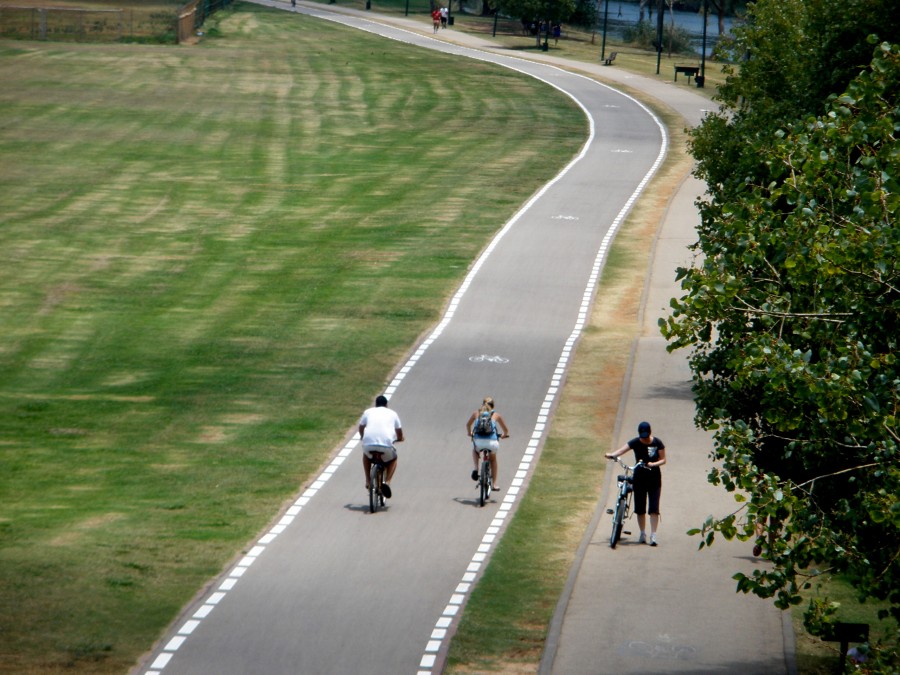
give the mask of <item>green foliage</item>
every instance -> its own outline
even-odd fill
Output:
[[[867,41],[870,34],[891,40],[900,34],[900,14],[896,10],[894,0],[760,0],[747,5],[747,21],[735,29],[732,37],[721,40],[716,50],[725,64],[726,83],[719,88],[716,98],[729,109],[726,115],[710,115],[728,120],[726,130],[720,125],[703,125],[694,133],[693,152],[698,161],[698,174],[710,184],[727,190],[734,184],[739,190],[747,177],[762,180],[767,171],[752,151],[748,152],[747,139],[790,125],[806,116],[825,114],[830,95],[842,93],[854,77],[867,66],[871,58],[871,47]]]
[[[496,5],[500,12],[507,16],[540,21],[546,20],[551,24],[568,21],[576,11],[576,0],[517,0],[497,0]]]
[[[663,50],[667,52],[693,54],[693,49],[690,31],[666,21],[663,30]],[[641,48],[655,50],[655,45],[657,38],[657,26],[655,22],[647,21],[641,21],[636,24],[627,28],[623,32],[623,40],[627,43],[633,44]]]
[[[772,599],[782,609],[802,602],[800,592],[821,575],[843,574],[861,599],[885,600],[894,619],[900,621],[900,439],[896,429],[900,406],[900,373],[896,356],[900,318],[900,232],[895,221],[900,201],[900,113],[900,47],[879,44],[868,68],[849,83],[844,94],[831,98],[825,112],[775,131],[771,124],[720,149],[714,142],[745,122],[710,117],[695,137],[694,152],[702,158],[701,174],[725,176],[729,167],[753,168],[711,187],[711,199],[700,205],[702,218],[697,249],[704,256],[698,267],[678,270],[685,296],[672,301],[673,314],[660,325],[672,349],[691,345],[698,423],[715,431],[715,466],[709,481],[747,499],[732,516],[707,521],[698,532],[709,546],[716,535],[757,539],[772,566],[736,575],[739,590]],[[826,602],[809,610],[807,628],[820,633],[834,620]],[[760,88],[742,109],[788,110]],[[894,645],[878,652],[875,662],[897,650]],[[804,55],[792,54],[799,69]],[[745,88],[735,80],[733,91]]]
[[[571,24],[587,29],[591,29],[596,26],[599,19],[599,3],[592,0],[576,0],[574,11],[568,20]]]

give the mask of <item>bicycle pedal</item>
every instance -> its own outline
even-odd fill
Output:
[[[612,515],[614,511],[610,508],[609,507],[606,511],[607,514]]]
[[[627,531],[623,530],[623,534],[627,535],[631,535],[631,531]]]

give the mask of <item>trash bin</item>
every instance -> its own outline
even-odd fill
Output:
[[[695,77],[696,86],[699,88],[703,88],[704,87],[704,83],[705,77],[702,75],[697,74]]]
[[[449,16],[448,19],[448,24],[449,26],[453,26],[454,25],[455,17],[453,16]]]
[[[365,10],[370,10],[371,8],[371,0],[366,0]]]
[[[543,51],[547,52],[549,48],[549,46],[548,42],[544,41],[541,45],[542,52]]]

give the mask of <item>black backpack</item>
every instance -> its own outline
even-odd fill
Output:
[[[485,411],[480,413],[473,430],[474,436],[487,437],[493,435],[495,432],[495,427],[492,418],[492,411]]]

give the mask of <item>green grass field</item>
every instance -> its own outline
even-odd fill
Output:
[[[413,49],[320,22],[248,5],[217,17],[219,38],[189,47],[0,42],[0,185],[0,495],[0,669],[4,672],[122,672],[147,648],[187,600],[264,526],[331,452],[419,334],[435,321],[446,298],[490,236],[583,142],[586,126],[580,111],[549,87],[512,72]]]

